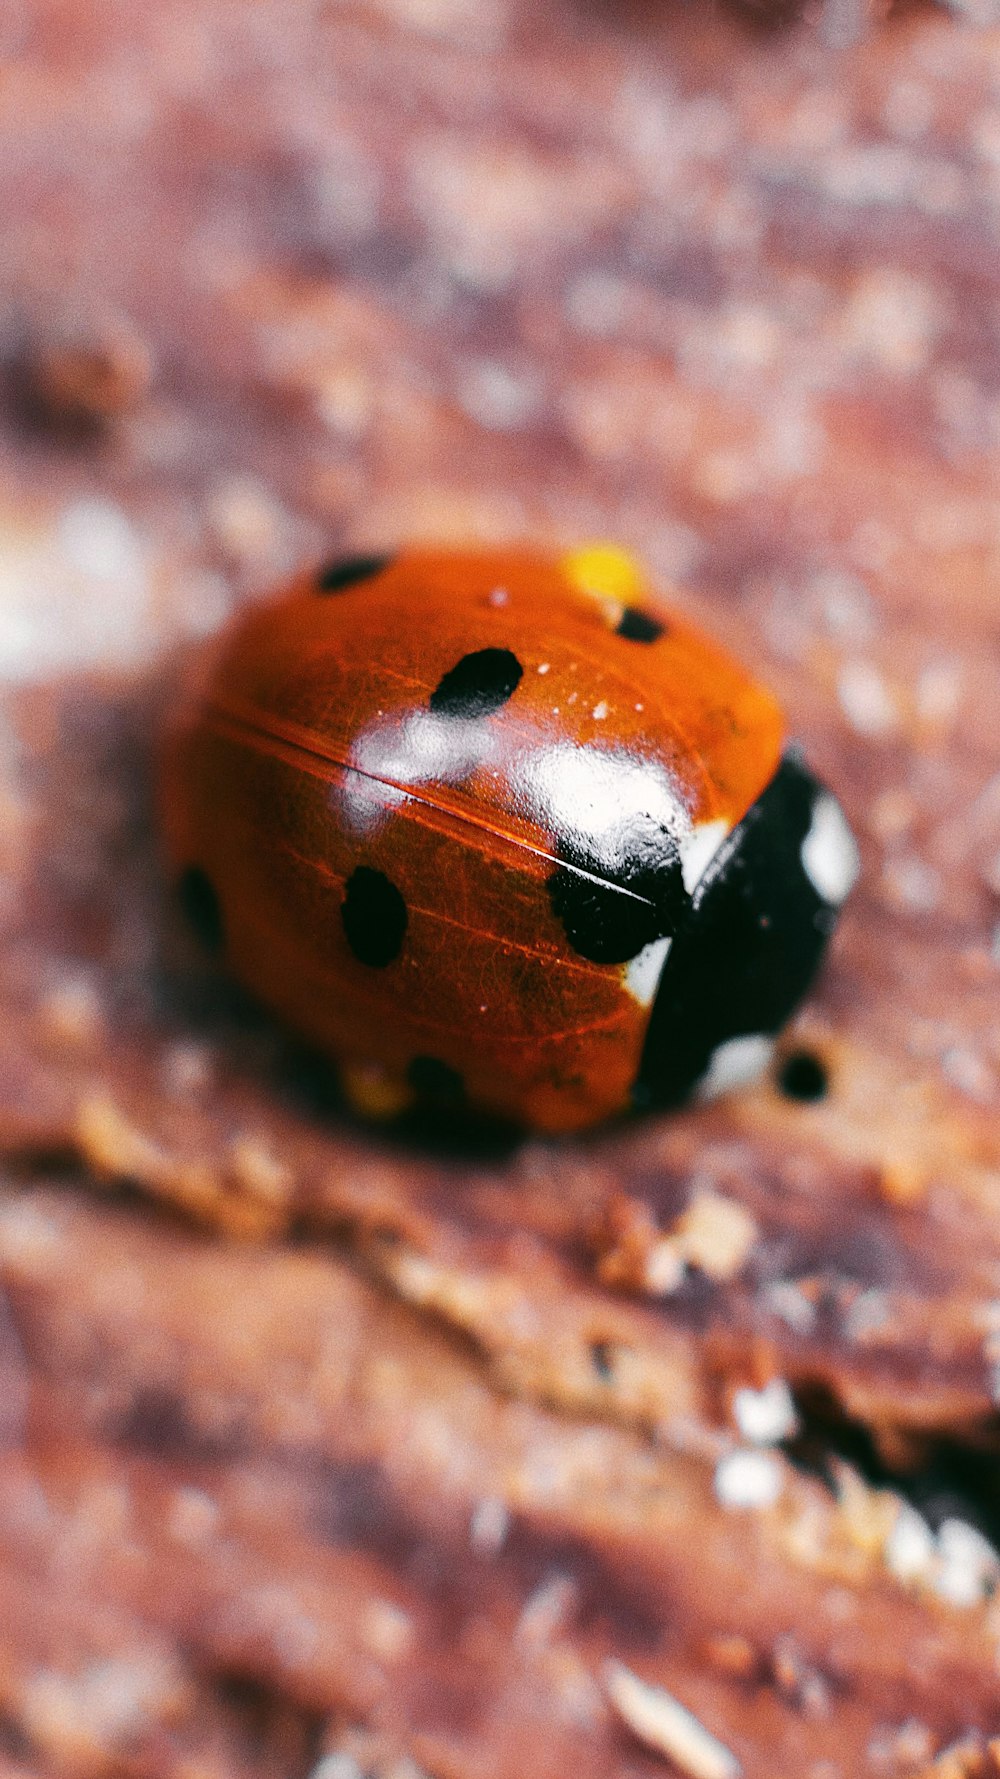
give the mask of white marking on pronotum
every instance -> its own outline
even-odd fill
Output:
[[[697,825],[691,834],[681,840],[680,847],[683,881],[689,895],[693,893],[729,831],[728,825],[723,818]]]
[[[391,810],[407,800],[407,787],[431,783],[458,784],[491,760],[495,744],[492,731],[479,720],[450,718],[431,711],[419,709],[392,713],[370,724],[356,739],[349,764],[357,770],[347,774],[337,792],[346,823],[359,832],[370,831]]]
[[[739,1779],[742,1769],[735,1755],[674,1697],[663,1688],[643,1681],[622,1662],[612,1659],[605,1663],[604,1678],[610,1700],[624,1721],[637,1737],[649,1747],[664,1755],[691,1779]]]
[[[654,1001],[672,943],[670,936],[653,941],[646,946],[625,965],[623,980],[627,991],[642,1008],[649,1008]]]
[[[861,867],[857,845],[838,802],[827,792],[817,798],[809,831],[802,845],[801,854],[803,868],[817,892],[828,904],[840,906],[856,882]]]
[[[716,1049],[697,1089],[697,1097],[702,1100],[710,1100],[752,1084],[765,1074],[772,1060],[774,1049],[774,1039],[761,1033],[731,1039]]]

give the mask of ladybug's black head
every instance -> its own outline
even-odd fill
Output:
[[[706,1098],[759,1075],[769,1062],[774,1039],[811,984],[841,905],[857,877],[857,849],[837,802],[794,756],[788,755],[772,781],[716,855],[694,893],[691,912],[673,940],[654,1003],[634,1098],[637,1107],[679,1104],[695,1089]]]

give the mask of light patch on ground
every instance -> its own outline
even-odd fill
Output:
[[[715,1099],[748,1086],[759,1080],[767,1071],[771,1063],[774,1050],[774,1039],[762,1034],[752,1034],[732,1039],[717,1048],[697,1089],[697,1097],[704,1102]]]
[[[905,273],[888,268],[880,268],[868,273],[858,281],[844,314],[842,327],[844,342],[851,353],[876,365],[891,374],[906,375],[918,372],[925,368],[942,324],[941,306],[935,294],[926,283]]]
[[[689,1779],[738,1779],[743,1768],[729,1749],[705,1728],[703,1724],[665,1689],[644,1681],[620,1661],[612,1660],[605,1664],[605,1681],[612,1704],[639,1740],[668,1758]]]
[[[798,1419],[789,1387],[783,1378],[772,1378],[760,1391],[745,1387],[736,1391],[733,1401],[733,1417],[743,1438],[755,1445],[771,1445],[790,1437],[797,1429]]]
[[[777,1458],[765,1451],[741,1449],[727,1455],[717,1465],[714,1477],[714,1491],[721,1505],[729,1509],[748,1510],[766,1509],[774,1505],[782,1492],[783,1478],[781,1466]]]
[[[29,682],[68,668],[80,669],[96,663],[108,669],[138,665],[149,659],[160,641],[154,613],[151,564],[146,543],[123,510],[111,501],[89,496],[75,500],[56,514],[0,509],[0,607],[5,615],[0,638],[0,680]]]
[[[900,725],[900,712],[897,699],[877,667],[869,660],[857,659],[845,662],[838,679],[838,698],[843,714],[856,733],[871,739],[882,739],[894,733]]]

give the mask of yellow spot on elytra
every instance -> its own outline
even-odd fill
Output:
[[[606,608],[610,619],[610,609],[624,607],[635,601],[644,590],[645,580],[640,567],[629,553],[614,545],[594,544],[582,548],[565,556],[562,565],[564,574],[574,588]]]

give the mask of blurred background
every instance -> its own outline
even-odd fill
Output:
[[[852,19],[831,6],[779,28],[770,14],[604,0],[397,0],[234,7],[217,0],[9,0],[2,24],[0,347],[3,370],[3,672],[14,681],[70,665],[147,666],[173,639],[217,626],[239,592],[340,541],[607,534],[639,550],[662,581],[792,665],[809,648],[827,649],[847,721],[865,738],[951,721],[958,698],[948,654],[973,562],[996,564],[996,224],[1000,145],[994,39],[932,6]],[[875,607],[899,611],[930,576],[939,588],[936,637],[888,637]]]

